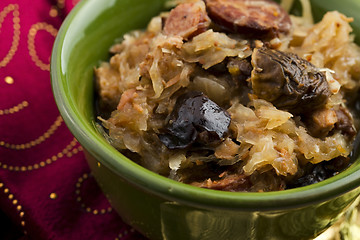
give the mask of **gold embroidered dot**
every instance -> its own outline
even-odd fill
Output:
[[[80,190],[76,190],[75,192],[78,196],[80,194]]]
[[[57,156],[52,156],[51,159],[52,161],[56,161],[57,160]]]
[[[7,169],[8,166],[5,164],[3,165],[2,166],[3,169]]]
[[[65,155],[70,158],[71,156],[72,158],[72,153],[69,153],[69,152]]]
[[[76,183],[76,187],[79,188],[81,187],[81,183]]]
[[[101,165],[100,162],[97,162],[97,165],[100,169]]]
[[[4,115],[4,111],[2,110],[0,110],[0,115]]]
[[[25,226],[25,221],[21,221],[21,226],[25,227],[23,226]]]
[[[94,209],[96,210],[93,210],[93,214],[96,215],[99,213],[98,210]]]
[[[33,166],[32,165],[28,165],[30,166],[27,166],[28,171],[29,170],[33,170]]]
[[[110,208],[109,206],[107,209],[108,212],[111,212],[112,210],[111,206]]]
[[[50,10],[49,15],[52,17],[57,17],[58,16],[58,12],[56,8],[54,7],[53,6]]]
[[[51,159],[47,159],[46,162],[47,164],[51,164],[52,163]],[[55,160],[54,159],[54,161],[55,161]]]
[[[54,199],[53,200],[57,198],[58,197],[56,193],[51,193],[50,195],[50,199]]]
[[[10,85],[14,83],[14,79],[12,77],[8,76],[5,77],[5,81],[7,84],[11,84]]]
[[[81,197],[77,197],[76,201],[79,202],[81,201]]]
[[[38,169],[39,167],[39,165],[38,164],[34,164],[33,167],[34,169]]]
[[[0,188],[1,188],[5,185],[3,183],[0,183]]]
[[[18,204],[18,200],[16,199],[15,199],[12,201],[13,205],[17,205]]]
[[[15,171],[19,171],[20,169],[20,167],[19,166],[15,166],[14,169]]]
[[[26,167],[25,166],[21,166],[20,170],[24,172],[25,170],[26,172]]]
[[[84,175],[83,173],[83,178],[86,179],[88,178],[88,174],[86,172]]]
[[[14,167],[13,166],[9,166],[8,170],[9,169],[11,171],[13,171]]]
[[[91,212],[91,208],[89,207],[87,207],[86,210],[86,212]]]
[[[24,212],[20,212],[19,216],[20,214],[20,217],[24,217],[25,212],[24,214]]]
[[[39,166],[40,164],[40,167],[44,167],[46,165],[45,162],[41,161],[43,162],[40,162]]]
[[[58,158],[62,158],[63,156],[63,154],[61,152],[57,154],[57,156]]]
[[[101,214],[105,214],[106,213],[106,209],[101,209],[100,212]]]
[[[9,194],[8,198],[11,200],[11,198],[12,200],[14,196],[12,195],[14,194]]]
[[[35,35],[37,31],[36,29],[32,28],[31,28],[29,32],[30,37],[31,36],[35,36]],[[34,51],[34,49],[30,49],[33,51]]]
[[[19,206],[18,204],[17,209],[19,212],[22,208],[22,206],[20,205]]]

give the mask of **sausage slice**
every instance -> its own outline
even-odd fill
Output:
[[[276,2],[269,0],[206,0],[206,4],[209,15],[212,20],[219,25],[229,31],[246,35],[249,37],[258,38],[271,38],[275,37],[280,33],[288,33],[291,27],[291,21],[287,12]]]
[[[186,3],[180,4],[171,11],[168,18],[166,19],[164,27],[164,34],[172,36],[180,36],[184,38],[184,39],[188,39],[203,32],[207,30],[210,24],[210,20],[207,14],[205,5],[203,1],[197,1],[199,2]]]

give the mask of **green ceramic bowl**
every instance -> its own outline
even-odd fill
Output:
[[[68,127],[84,148],[88,162],[93,174],[114,208],[126,222],[151,239],[178,239],[182,240],[203,239],[311,239],[325,230],[347,211],[360,193],[360,160],[356,160],[350,168],[336,176],[320,183],[296,189],[278,192],[260,193],[232,193],[198,188],[173,181],[149,171],[126,158],[107,143],[95,126],[94,103],[93,69],[100,61],[109,60],[108,50],[115,40],[131,29],[144,28],[151,17],[157,15],[163,8],[164,0],[82,0],[69,15],[59,31],[54,47],[51,62],[51,71],[53,91],[60,112]],[[358,1],[317,0],[312,2],[317,17],[330,8],[339,10],[350,16],[355,16],[360,10],[360,5]],[[354,22],[355,32],[359,30],[359,17]],[[326,8],[322,7],[326,3]]]

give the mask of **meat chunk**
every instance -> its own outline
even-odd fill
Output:
[[[353,118],[351,114],[346,108],[342,107],[340,107],[336,112],[336,113],[338,120],[335,126],[335,127],[341,131],[342,131],[343,134],[347,135],[350,139],[354,137],[356,134],[356,130],[353,123]]]
[[[338,119],[335,110],[331,109],[322,108],[312,113],[310,117],[306,119],[307,127],[307,128],[312,136],[317,137],[323,137],[327,136],[330,131],[335,127],[335,123],[337,123]]]
[[[253,49],[252,61],[253,69],[251,77],[251,86],[254,92],[258,97],[266,100],[274,104],[277,108],[287,110],[295,114],[299,114],[311,112],[324,106],[331,94],[328,85],[325,74],[319,71],[314,65],[292,53],[287,53],[266,48]]]
[[[197,2],[180,4],[171,11],[169,17],[166,19],[164,27],[164,34],[172,36],[179,36],[185,38],[183,39],[188,39],[205,31],[206,31],[210,24],[210,20],[207,14],[205,4],[201,0]]]
[[[243,174],[229,174],[225,173],[220,180],[211,180],[210,178],[202,182],[195,182],[191,183],[191,185],[203,188],[213,189],[227,191],[239,192],[240,191],[249,191],[249,190],[251,186],[252,185],[249,177]]]
[[[214,144],[224,140],[227,134],[230,123],[230,115],[207,97],[201,92],[194,91],[183,94],[179,97],[172,112],[168,123],[163,131],[165,133],[159,134],[159,139],[170,149],[182,149],[188,147],[196,141],[197,142],[204,145]]]
[[[206,0],[207,9],[210,17],[213,21],[227,30],[233,32],[243,34],[249,37],[261,39],[262,38],[272,38],[276,36],[280,33],[288,33],[291,27],[291,21],[287,12],[276,2],[269,0]]]

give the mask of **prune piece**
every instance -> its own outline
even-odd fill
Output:
[[[281,32],[288,33],[291,27],[291,21],[287,12],[276,2],[269,0],[205,0],[210,18],[216,23],[229,31],[242,34],[250,37],[259,39],[262,38],[272,38],[276,36]]]
[[[251,77],[251,83],[253,91],[258,97],[266,100],[272,103],[279,109],[284,109],[296,114],[305,113],[321,107],[327,102],[330,92],[325,74],[319,71],[314,65],[292,53],[287,53],[276,50],[265,48],[254,49],[252,60],[253,69]]]
[[[331,177],[336,175],[341,171],[348,167],[349,165],[349,160],[351,160],[347,157],[339,157],[329,161],[325,161],[317,164],[315,165],[309,163],[305,168],[305,174],[299,178],[288,184],[287,188],[289,189],[294,188],[301,187],[309,185],[320,182]]]
[[[166,19],[164,27],[164,33],[167,35],[171,35],[180,36],[184,38],[184,39],[188,39],[205,31],[206,31],[210,24],[210,20],[208,16],[206,11],[204,2],[200,1],[198,2],[190,3],[186,3],[180,4],[171,11],[169,17]]]
[[[174,109],[170,115],[170,119],[162,133],[158,135],[163,144],[170,149],[182,149],[188,147],[196,142],[202,145],[208,145],[215,144],[223,140],[227,134],[230,123],[230,116],[227,112],[212,101],[201,92],[193,91],[194,92],[189,92],[182,95],[177,99]]]

